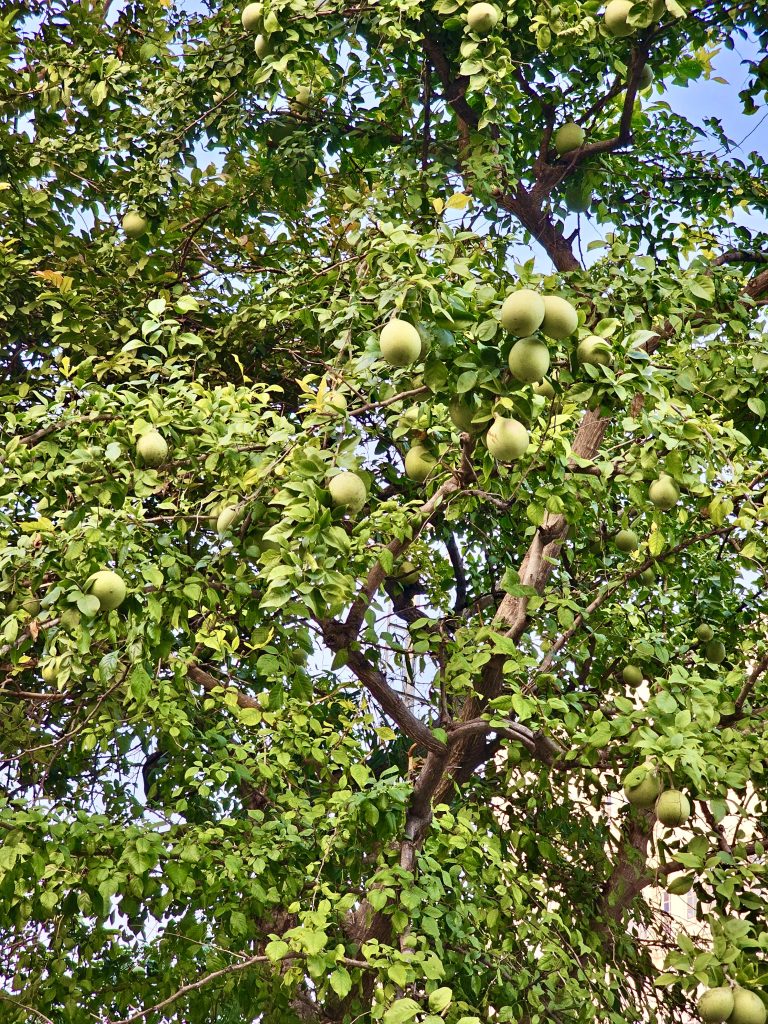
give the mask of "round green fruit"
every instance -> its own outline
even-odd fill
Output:
[[[675,481],[669,475],[663,474],[660,477],[652,482],[649,487],[649,498],[656,507],[663,511],[668,511],[677,503],[680,497],[680,491]]]
[[[510,333],[518,337],[529,336],[539,329],[544,319],[545,311],[545,306],[543,297],[531,289],[520,289],[507,296],[502,306],[500,317],[502,326]]]
[[[271,40],[262,34],[258,34],[254,41],[254,51],[258,59],[262,60],[273,52],[273,48]]]
[[[577,359],[582,364],[599,365],[612,366],[613,357],[611,348],[604,338],[594,335],[589,335],[580,342],[577,348]]]
[[[622,677],[625,683],[632,687],[638,687],[643,681],[643,672],[641,668],[632,664],[626,664],[622,671]]]
[[[145,466],[151,468],[159,467],[165,460],[169,450],[167,442],[157,430],[150,430],[138,439],[136,449],[138,460]]]
[[[683,824],[690,816],[691,808],[687,797],[682,792],[675,790],[667,790],[659,795],[655,805],[655,813],[658,820],[667,827],[677,827]]]
[[[224,506],[217,515],[215,527],[217,534],[222,535],[233,528],[243,519],[244,510],[238,506]]]
[[[465,433],[475,433],[482,429],[482,424],[474,423],[472,421],[477,409],[471,399],[455,396],[449,401],[448,408],[449,416],[453,424],[461,431]]]
[[[606,7],[604,14],[604,24],[609,35],[620,38],[626,37],[634,33],[634,26],[630,25],[627,19],[632,7],[632,0],[610,0]]]
[[[420,574],[418,568],[412,561],[406,560],[401,563],[397,577],[398,581],[405,585],[412,585],[418,583]]]
[[[729,1024],[765,1024],[767,1015],[764,1003],[756,993],[737,987],[733,991],[734,1008],[728,1019]]]
[[[29,614],[33,618],[37,616],[42,608],[40,602],[35,596],[27,596],[22,600],[20,605],[21,609]]]
[[[312,90],[307,86],[299,86],[291,102],[291,105],[296,108],[303,109],[309,106],[312,99]]]
[[[553,386],[549,380],[545,378],[534,385],[533,390],[536,394],[540,395],[549,400],[553,399],[555,396],[555,391]]]
[[[695,633],[698,640],[703,643],[707,643],[714,638],[714,632],[711,626],[706,623],[701,623],[696,629]]]
[[[655,582],[656,576],[652,567],[648,567],[639,574],[638,578],[639,582],[645,585],[651,585]]]
[[[261,20],[264,6],[260,3],[250,3],[242,10],[241,17],[241,22],[243,27],[246,32],[253,33],[257,33]]]
[[[578,213],[584,213],[588,211],[592,203],[593,196],[590,189],[580,182],[574,182],[569,184],[564,193],[564,198],[566,205],[571,212]]]
[[[419,358],[422,345],[420,336],[416,328],[410,323],[401,319],[393,318],[385,325],[380,334],[380,347],[382,356],[386,362],[395,367],[403,367],[413,363]]]
[[[111,570],[100,570],[91,576],[88,588],[89,593],[96,597],[99,601],[101,611],[108,611],[113,610],[120,606],[126,597],[127,591],[126,585],[121,576]]]
[[[632,771],[627,775],[624,785],[624,793],[630,804],[641,809],[647,809],[653,806],[659,796],[661,785],[659,778],[651,768],[643,767]]]
[[[41,671],[41,677],[44,682],[49,683],[55,682],[58,676],[59,663],[57,658],[52,658],[42,664]]]
[[[502,417],[496,417],[486,436],[486,443],[489,451],[499,462],[511,462],[522,456],[527,450],[529,443],[529,433],[523,424],[514,419]]]
[[[480,36],[486,36],[494,29],[500,18],[500,12],[494,5],[484,2],[480,2],[472,5],[467,12],[467,23],[470,31]]]
[[[614,542],[620,552],[627,553],[633,552],[639,548],[639,540],[635,531],[628,529],[622,529],[615,535]]]
[[[641,91],[642,91],[648,88],[653,84],[655,76],[653,70],[649,65],[645,64],[641,70],[638,86]]]
[[[720,640],[712,639],[706,644],[705,651],[705,656],[707,661],[711,664],[719,665],[725,660],[726,654],[726,649],[724,645]]]
[[[546,374],[549,368],[550,360],[549,350],[545,344],[532,337],[519,339],[512,347],[508,359],[508,365],[511,373],[518,380],[524,383],[534,383],[540,381]]]
[[[122,227],[127,237],[133,239],[137,239],[146,233],[148,226],[147,220],[139,213],[135,211],[129,211],[122,217]]]
[[[363,479],[355,473],[344,471],[333,477],[329,482],[328,487],[333,505],[344,508],[352,512],[358,512],[363,506],[367,499],[367,491]]]
[[[581,127],[573,122],[568,122],[558,128],[554,135],[554,143],[557,153],[562,156],[579,148],[583,145],[585,138],[585,132]]]
[[[348,407],[347,398],[341,391],[335,390],[329,390],[323,395],[322,406],[322,411],[329,414],[337,413],[338,414],[345,413]]]
[[[734,1009],[734,994],[730,987],[723,986],[710,989],[703,994],[698,1001],[697,1008],[700,1016],[704,1024],[722,1024],[729,1019]]]
[[[429,476],[437,464],[437,460],[434,456],[428,449],[421,445],[414,445],[407,453],[405,457],[405,467],[406,475],[412,480],[418,483],[423,483]]]
[[[551,338],[558,340],[563,340],[575,332],[578,326],[578,316],[576,310],[567,300],[557,296],[544,296],[543,300],[545,308],[545,312],[541,328],[544,334]]]

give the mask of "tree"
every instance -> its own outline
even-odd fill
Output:
[[[730,141],[716,116],[700,131],[674,110],[673,84],[698,88],[720,47],[749,46],[746,82],[722,93],[753,114],[766,99],[768,13],[734,0],[634,0],[624,36],[608,34],[598,0],[499,4],[497,24],[453,0],[378,0],[373,4],[267,0],[246,19],[233,4],[27,2],[1,15],[0,157],[3,446],[0,507],[2,772],[0,898],[2,1020],[17,1022],[277,1022],[682,1021],[703,986],[764,987],[768,888],[762,862],[768,815],[765,472],[768,266],[766,162]],[[576,331],[541,330],[507,369],[514,338],[499,323],[503,299],[522,288],[566,300],[579,315]],[[696,894],[702,935],[670,942],[660,967],[646,890],[655,883]],[[655,828],[654,810],[622,800],[646,775],[693,803],[690,830]],[[378,336],[393,317],[417,328],[420,344],[382,360]],[[500,463],[484,445],[495,415],[516,422],[511,448]],[[549,358],[548,388],[530,366]]]

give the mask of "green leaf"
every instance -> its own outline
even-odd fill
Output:
[[[412,1019],[421,1011],[421,1007],[412,998],[403,998],[395,1001],[386,1011],[383,1018],[383,1024],[401,1024]]]

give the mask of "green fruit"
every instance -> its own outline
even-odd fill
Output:
[[[41,668],[41,677],[44,682],[49,683],[55,682],[58,676],[58,658],[52,658],[44,663]]]
[[[406,585],[411,585],[418,582],[420,574],[418,567],[412,561],[406,560],[401,563],[397,577],[399,582]]]
[[[726,654],[726,649],[723,643],[717,639],[712,639],[706,644],[705,651],[705,656],[707,661],[712,664],[719,665],[725,660]]]
[[[333,505],[344,508],[352,512],[358,512],[363,506],[367,499],[367,490],[363,479],[355,473],[343,471],[329,480],[328,487]]]
[[[544,296],[543,300],[545,308],[545,312],[541,328],[542,332],[553,339],[562,340],[574,333],[578,326],[578,314],[570,302],[558,296]]]
[[[713,629],[706,623],[702,623],[697,628],[695,632],[697,638],[701,643],[706,643],[713,639],[714,633]]]
[[[655,573],[652,567],[648,567],[638,576],[638,580],[645,585],[652,585],[655,581],[656,578]]]
[[[682,792],[675,790],[668,790],[660,794],[655,805],[655,813],[658,820],[667,827],[676,827],[684,823],[690,815],[691,809],[688,799]]]
[[[135,211],[129,211],[122,217],[122,226],[127,238],[136,239],[144,235],[148,227],[148,222],[141,214]]]
[[[262,60],[273,52],[273,46],[271,40],[262,34],[258,34],[254,41],[254,50],[256,55],[259,60]]]
[[[437,460],[434,456],[428,449],[421,445],[414,445],[407,453],[405,457],[405,470],[408,477],[412,480],[419,483],[423,483],[428,477],[437,464]]]
[[[550,363],[549,350],[545,344],[532,337],[526,337],[519,340],[512,346],[508,359],[508,366],[513,376],[518,380],[524,383],[532,383],[540,381],[548,371]]]
[[[572,182],[566,189],[564,193],[564,198],[566,205],[571,212],[578,213],[584,213],[588,211],[592,202],[592,191],[581,182]]]
[[[326,413],[346,413],[348,405],[346,397],[343,393],[337,390],[330,390],[325,393],[322,402],[323,407],[322,411]]]
[[[112,570],[100,570],[91,576],[88,585],[88,592],[98,599],[101,611],[108,611],[113,610],[120,606],[126,597],[127,589],[122,577]]]
[[[27,596],[21,602],[21,608],[33,618],[37,616],[41,609],[40,601],[35,596]]]
[[[614,538],[614,542],[619,551],[626,553],[633,552],[639,548],[639,542],[636,532],[630,529],[623,529],[618,532]]]
[[[585,132],[580,126],[572,122],[568,122],[558,128],[554,135],[554,143],[557,153],[562,156],[579,148],[583,145],[585,138]]]
[[[137,442],[136,451],[139,461],[148,467],[155,468],[161,465],[166,458],[169,450],[167,442],[158,431],[153,429],[141,436]]]
[[[216,519],[215,528],[217,533],[221,535],[234,528],[242,520],[245,510],[238,506],[225,506],[219,512]]]
[[[765,1005],[758,995],[748,990],[737,987],[733,991],[734,1008],[728,1019],[729,1024],[765,1024],[767,1015]]]
[[[704,1024],[721,1024],[729,1019],[734,1009],[734,992],[728,987],[716,987],[705,992],[698,1001],[697,1008],[700,1016]]]
[[[380,334],[380,347],[382,356],[386,362],[395,367],[403,367],[413,363],[419,358],[421,351],[421,339],[417,330],[413,325],[401,319],[394,318],[385,325]]]
[[[486,443],[489,451],[493,457],[502,462],[510,462],[522,456],[527,450],[529,443],[529,433],[523,424],[514,419],[497,416],[486,435]]]
[[[577,348],[577,359],[581,364],[600,365],[604,365],[608,366],[612,365],[613,357],[611,348],[604,338],[594,335],[589,335],[580,342]]]
[[[502,326],[510,333],[518,337],[529,336],[540,328],[545,314],[545,307],[543,297],[532,289],[520,289],[507,296],[502,306],[500,317]]]
[[[257,33],[261,20],[264,6],[260,3],[250,3],[242,10],[241,17],[241,22],[243,27],[246,32],[253,33]]]
[[[291,107],[301,110],[309,106],[312,99],[312,92],[309,86],[299,86],[291,102]]]
[[[651,86],[655,78],[653,70],[649,65],[645,64],[641,70],[638,86],[641,91],[645,90]]]
[[[494,5],[483,2],[472,4],[467,13],[467,23],[470,31],[480,36],[485,36],[493,30],[498,22],[500,17],[500,12]]]
[[[626,664],[622,671],[622,676],[625,683],[630,686],[635,687],[639,686],[643,681],[644,676],[641,668],[632,664]]]
[[[482,429],[482,424],[472,422],[476,409],[474,402],[466,397],[455,396],[449,401],[448,408],[449,416],[454,425],[461,431],[467,433],[475,433]]]
[[[643,809],[647,809],[653,806],[659,796],[661,785],[659,778],[648,766],[643,766],[632,771],[626,776],[624,786],[624,793],[627,799],[633,806]]]
[[[536,394],[540,395],[550,400],[555,397],[555,391],[553,386],[549,380],[546,378],[533,385],[533,390]]]
[[[604,15],[604,23],[608,34],[614,37],[627,37],[635,31],[634,27],[628,23],[627,19],[632,6],[631,0],[610,0],[606,7]]]
[[[680,497],[680,491],[675,481],[669,475],[663,474],[660,477],[652,482],[649,487],[649,498],[654,505],[661,510],[667,511],[673,507],[678,501]]]

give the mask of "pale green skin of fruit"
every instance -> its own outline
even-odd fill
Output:
[[[261,3],[251,3],[244,8],[241,15],[241,22],[244,30],[250,33],[257,32],[262,19],[263,7]]]
[[[244,511],[236,506],[225,506],[219,513],[216,520],[216,529],[217,533],[222,534],[233,528],[241,519]]]
[[[702,623],[696,628],[696,637],[700,642],[707,643],[714,638],[714,632],[708,624]]]
[[[382,357],[386,362],[395,367],[403,367],[414,363],[420,356],[422,344],[417,330],[411,323],[398,319],[393,319],[386,324],[380,333],[380,346]]]
[[[367,493],[364,481],[354,473],[344,472],[332,478],[329,482],[328,488],[331,495],[331,499],[334,506],[345,508],[353,512],[359,511],[365,503],[367,497]]]
[[[577,348],[577,358],[580,363],[585,364],[610,366],[612,363],[612,353],[610,347],[605,340],[595,335],[589,335],[580,342]]]
[[[632,6],[630,0],[611,0],[606,8],[604,18],[605,26],[609,34],[614,37],[623,38],[631,35],[635,31],[634,27],[628,24],[627,18]]]
[[[482,429],[482,424],[477,424],[472,422],[472,418],[475,412],[474,406],[456,397],[450,401],[448,408],[450,418],[454,425],[461,431],[467,433],[475,433]]]
[[[570,122],[563,125],[555,132],[554,139],[555,148],[558,154],[562,156],[579,148],[584,143],[585,135],[584,130],[579,126],[574,123]]]
[[[718,640],[712,639],[707,644],[705,650],[705,656],[708,662],[712,664],[721,664],[725,659],[726,653],[724,645]]]
[[[653,83],[655,77],[652,69],[647,64],[642,67],[639,82],[639,88],[641,91],[650,87]]]
[[[124,601],[127,591],[125,583],[119,575],[110,570],[102,570],[93,575],[88,591],[100,601],[100,611],[110,611],[116,609]]]
[[[540,381],[547,373],[550,363],[550,355],[546,345],[533,338],[522,338],[513,345],[508,358],[508,365],[511,373],[518,380],[524,383],[534,383]]]
[[[415,564],[409,561],[404,561],[400,567],[400,571],[397,578],[400,583],[408,585],[417,583],[419,579],[419,569]]]
[[[625,666],[622,672],[623,681],[629,685],[635,687],[640,685],[643,680],[643,671],[637,666],[629,664]]]
[[[624,786],[624,793],[629,802],[634,806],[643,809],[647,809],[654,805],[659,795],[660,787],[660,781],[656,775],[650,774],[637,786],[631,787]]]
[[[627,553],[637,550],[639,546],[637,535],[631,530],[622,530],[615,536],[615,543],[618,550]]]
[[[261,60],[272,53],[272,45],[269,39],[262,34],[258,34],[254,42],[254,50],[257,57]]]
[[[522,456],[527,450],[529,443],[529,434],[524,425],[517,420],[498,417],[490,428],[486,436],[486,442],[489,452],[500,462],[510,462]]]
[[[521,289],[508,295],[501,308],[500,320],[503,328],[516,337],[526,337],[534,333],[542,324],[545,312],[545,304],[542,296],[530,289]]]
[[[405,457],[405,469],[407,476],[415,482],[422,483],[426,480],[436,465],[436,460],[428,450],[422,446],[416,445],[409,450]]]
[[[649,498],[656,507],[663,511],[668,511],[676,504],[680,497],[680,493],[679,489],[673,480],[668,477],[662,477],[652,482],[649,488]]]
[[[765,1006],[760,998],[754,993],[746,989],[736,988],[733,993],[734,999],[734,1009],[728,1019],[729,1024],[765,1024],[767,1014]]]
[[[493,5],[482,2],[471,6],[467,14],[467,22],[471,32],[481,36],[484,36],[490,33],[495,27],[498,22],[500,15],[499,10]]]
[[[159,432],[155,431],[150,431],[140,437],[137,443],[137,456],[144,465],[151,468],[156,468],[162,464],[168,454],[168,444]]]
[[[545,313],[541,328],[542,332],[549,337],[558,340],[563,340],[575,332],[578,326],[578,316],[573,306],[566,300],[558,296],[547,296],[543,297],[545,307]]]
[[[343,413],[347,411],[348,403],[344,394],[335,390],[331,390],[325,393],[323,400],[323,411],[327,413]]]
[[[122,226],[126,236],[132,239],[137,239],[146,233],[148,225],[146,219],[137,212],[129,212],[122,218]]]
[[[691,810],[689,801],[685,794],[675,790],[667,790],[661,794],[656,802],[655,811],[657,819],[667,827],[676,827],[684,823],[690,815]]]
[[[549,380],[545,379],[534,385],[533,389],[535,393],[551,400],[555,397],[555,390]]]
[[[567,206],[570,211],[576,213],[584,213],[588,211],[592,202],[592,192],[580,185],[575,186],[569,186],[564,193],[564,198]]]
[[[652,584],[655,580],[655,574],[652,568],[648,568],[639,575],[638,580],[642,583],[648,585]]]
[[[704,1024],[721,1024],[729,1018],[734,1008],[734,998],[732,990],[726,987],[718,987],[709,990],[702,995],[698,1001],[697,1008]]]

